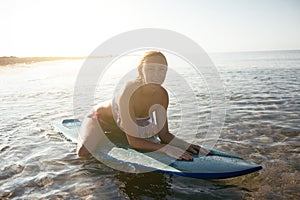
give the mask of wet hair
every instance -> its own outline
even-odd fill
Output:
[[[158,51],[148,51],[150,52],[146,52],[143,57],[140,61],[140,62],[137,68],[138,70],[139,76],[138,74],[137,80],[139,81],[143,81],[144,77],[143,76],[142,69],[144,62],[147,58],[155,56],[159,56],[164,59],[164,60],[167,64],[167,60],[163,53],[162,53]]]

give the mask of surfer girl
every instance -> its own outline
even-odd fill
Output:
[[[96,147],[101,141],[103,137],[108,135],[119,138],[125,138],[126,142],[133,148],[140,151],[147,152],[157,151],[179,160],[193,160],[192,154],[197,154],[200,152],[207,154],[207,150],[197,145],[188,143],[176,137],[169,132],[168,123],[166,112],[168,108],[169,100],[167,91],[160,85],[164,82],[168,67],[167,59],[160,51],[149,51],[143,56],[137,68],[139,74],[136,80],[127,83],[122,93],[118,99],[116,98],[106,104],[102,103],[95,107],[92,113],[86,116],[80,131],[84,134],[80,134],[77,152],[78,156],[85,156],[93,153]],[[99,124],[104,133],[100,134]]]

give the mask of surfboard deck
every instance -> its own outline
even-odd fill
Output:
[[[176,160],[162,153],[148,153],[146,154],[132,149],[129,147],[114,147],[103,152],[99,151],[96,156],[107,161],[109,161],[116,166],[127,167],[126,170],[133,173],[151,171],[156,171],[168,174],[174,174],[187,177],[206,179],[219,179],[235,177],[251,173],[262,169],[262,167],[258,165],[245,160],[237,156],[221,151],[214,149],[208,149],[214,154],[209,156],[197,155],[193,155],[193,161],[184,161]],[[53,123],[54,128],[63,135],[64,138],[71,142],[76,143],[78,142],[78,134],[81,123],[78,119],[66,119],[59,122]]]

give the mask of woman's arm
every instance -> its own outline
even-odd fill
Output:
[[[143,151],[149,151],[147,152],[156,151],[161,152],[166,154],[169,156],[179,160],[193,160],[193,157],[183,149],[172,146],[171,145],[154,143],[145,139],[141,138],[134,137],[128,134],[126,134],[128,142],[132,148]]]
[[[133,99],[132,98],[133,94],[138,87],[138,84],[134,82],[131,82],[127,83],[123,92],[121,96],[120,97],[118,104],[119,108],[119,112],[121,120],[121,126],[120,128],[126,133],[130,133],[130,135],[134,136],[138,136],[138,127],[135,122],[134,103],[135,103]]]
[[[167,116],[166,114],[167,112],[169,101],[169,99],[168,94],[166,90],[164,90],[162,100],[162,104],[164,108],[164,114],[160,109],[157,117],[159,126],[161,130],[159,132],[159,136],[162,142],[166,144],[170,144],[171,145],[182,149],[191,153],[198,154],[200,150],[200,146],[191,144],[184,141],[176,137],[172,134],[169,132]]]
[[[180,148],[186,151],[190,152],[194,154],[198,154],[200,151],[201,147],[197,145],[191,144],[175,136],[171,133],[170,133],[168,128],[168,124],[167,119],[163,129],[159,132],[159,137],[163,143],[172,145],[173,146]]]

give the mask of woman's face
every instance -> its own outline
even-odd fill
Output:
[[[164,82],[167,70],[167,64],[164,59],[160,56],[152,56],[147,58],[146,58],[143,64],[142,72],[143,72],[144,79],[147,85],[149,83],[155,84],[159,84],[160,85]]]

